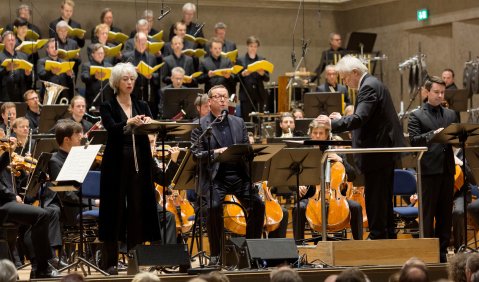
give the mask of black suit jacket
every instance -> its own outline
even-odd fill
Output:
[[[90,75],[90,67],[92,66],[112,67],[111,63],[105,62],[101,64],[94,61],[82,64],[81,79],[85,84],[85,96],[87,103],[87,107],[93,106],[99,106],[102,102],[110,99],[114,96],[113,89],[109,85],[109,81],[107,80],[101,81],[97,79],[94,75]],[[96,96],[103,88],[103,97],[99,97],[93,105],[93,101]]]
[[[354,113],[349,116],[345,116],[338,120],[332,120],[332,128],[333,132],[352,131],[352,144],[353,148],[401,147],[405,145],[403,134],[389,91],[382,82],[373,76],[367,74],[361,81],[355,105]],[[355,154],[355,160],[359,169],[363,172],[370,172],[384,167],[394,162],[394,154],[384,153],[375,154],[369,153],[367,154]]]
[[[206,58],[201,64],[200,71],[204,73],[198,77],[198,83],[204,83],[205,93],[207,93],[213,86],[217,85],[221,85],[225,86],[228,90],[229,94],[236,93],[236,85],[233,73],[228,80],[222,76],[217,76],[209,77],[208,74],[209,70],[213,71],[217,69],[230,68],[233,66],[232,62],[227,57],[220,56],[220,64],[218,68],[214,62],[211,56]]]
[[[446,127],[452,123],[458,122],[454,111],[446,108],[442,108],[443,114],[442,114],[444,123],[440,124],[432,114],[429,109],[429,104],[425,103],[421,108],[412,112],[409,117],[408,129],[410,141],[412,146],[428,146],[428,151],[422,156],[421,163],[422,174],[426,175],[447,173],[454,174],[455,168],[453,154],[451,145],[448,145],[436,143],[430,143],[435,134],[433,133],[437,128]]]
[[[24,70],[20,69],[10,71],[5,67],[0,66],[1,91],[0,100],[3,101],[19,102],[23,102],[23,94],[31,85],[32,79],[31,75],[26,75]],[[15,51],[13,55],[4,50],[0,53],[0,65],[6,60],[13,59],[20,59],[28,61],[28,56],[21,52]]]
[[[185,74],[188,75],[192,75],[195,71],[194,67],[193,60],[192,58],[183,54],[178,58],[173,54],[170,55],[165,57],[164,58],[165,65],[163,66],[164,70],[163,75],[164,75],[162,81],[167,85],[172,83],[171,78],[171,70],[176,67],[181,67],[185,70]],[[197,85],[196,79],[193,79],[192,85],[188,85],[188,86],[193,87]]]
[[[57,37],[56,34],[56,26],[58,23],[59,22],[63,20],[60,16],[59,18],[58,18],[50,23],[49,26],[49,36],[50,38],[54,38]],[[71,19],[67,22],[69,26],[73,28],[77,28],[82,29],[81,24]],[[73,39],[77,42],[78,46],[83,47],[85,44],[85,37],[83,38],[75,38]]]
[[[201,163],[200,170],[200,186],[203,189],[207,189],[209,181],[208,176],[207,158],[208,154],[208,140],[205,136],[198,143],[197,141],[201,135],[208,127],[214,119],[213,115],[209,114],[200,119],[201,127],[194,129],[191,134],[191,140],[193,148],[192,152],[196,158],[200,159]],[[246,127],[243,119],[229,114],[227,117],[234,144],[248,144],[248,137]],[[222,134],[214,124],[211,133],[211,152],[215,149],[225,147],[225,145],[220,143],[220,135]],[[220,165],[220,163],[212,161],[212,166],[211,171],[213,180],[215,179]],[[247,163],[244,162],[240,165],[244,167],[244,172],[248,174]]]
[[[264,82],[268,82],[270,79],[269,73],[267,72],[262,76],[255,72],[248,76],[244,77],[238,74],[238,80],[241,80],[240,87],[240,94],[239,99],[243,102],[250,103],[248,98],[246,92],[249,94],[251,99],[255,102],[259,101],[266,102],[267,98],[267,92],[264,86]],[[256,58],[252,59],[247,58],[248,54],[246,54],[238,58],[236,65],[240,65],[247,69],[248,64],[265,59],[265,58],[257,55]],[[258,111],[262,111],[264,109],[257,109]]]

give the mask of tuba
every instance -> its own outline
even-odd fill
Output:
[[[68,87],[65,87],[61,85],[46,81],[42,81],[46,90],[44,96],[43,101],[43,105],[48,105],[57,104],[57,101],[59,96],[62,91],[68,89]],[[58,103],[59,104],[69,104],[68,98],[62,97]]]

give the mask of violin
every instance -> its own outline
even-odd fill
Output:
[[[16,153],[12,153],[12,159],[10,164],[10,168],[15,176],[18,177],[21,175],[21,171],[25,171],[25,172],[29,173],[33,172],[36,167],[37,162],[39,162],[37,160],[31,157],[24,157]]]
[[[190,231],[193,225],[193,221],[189,221],[189,217],[195,215],[194,209],[189,201],[177,190],[167,189],[172,193],[166,196],[166,210],[170,212],[175,216],[176,227],[177,233],[185,233]],[[155,183],[155,187],[157,192],[157,200],[161,206],[163,203],[163,186]]]
[[[345,166],[340,162],[335,162],[331,165],[328,159],[328,166],[330,166],[330,174],[326,173],[326,177],[330,177],[329,184],[327,180],[326,195],[326,200],[329,206],[327,218],[327,231],[337,231],[345,229],[349,225],[350,215],[349,206],[345,197],[341,193],[341,185],[346,182]],[[321,232],[322,230],[322,223],[321,190],[320,185],[317,185],[315,195],[310,199],[306,208],[306,217],[312,229]]]
[[[172,148],[172,146],[168,145],[164,145],[164,147],[162,151],[162,146],[155,147],[155,149],[153,153],[153,157],[162,158],[164,154],[165,159],[166,158],[168,158],[171,156],[171,152],[170,151]],[[179,151],[181,152],[181,151],[185,152],[189,149],[187,148],[178,148]]]
[[[267,232],[271,232],[279,228],[280,223],[283,217],[283,212],[280,205],[277,200],[271,194],[270,188],[267,185],[267,181],[263,181],[261,185],[263,187],[260,191],[260,195],[264,202],[265,206],[265,221],[264,225]]]

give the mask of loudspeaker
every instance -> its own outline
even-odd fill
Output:
[[[246,246],[246,241],[244,237],[233,237],[226,241],[225,248],[225,260],[224,265],[230,267],[238,269],[250,268],[248,256],[248,252]]]
[[[251,267],[262,268],[277,266],[283,264],[292,264],[296,263],[299,257],[298,254],[298,250],[294,239],[290,238],[276,238],[274,239],[246,239],[247,246],[251,264]]]
[[[180,266],[180,272],[185,272],[191,267],[190,258],[188,252],[188,248],[187,244],[167,244],[165,245],[138,245],[130,251],[128,262],[128,275],[133,275],[139,272],[139,266],[160,266],[167,267]]]

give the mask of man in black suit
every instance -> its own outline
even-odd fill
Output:
[[[211,112],[200,119],[201,127],[194,129],[191,136],[194,156],[201,162],[200,169],[201,177],[200,182],[201,192],[209,202],[209,193],[213,192],[212,197],[211,210],[208,214],[207,223],[209,240],[212,259],[209,263],[216,264],[220,253],[220,244],[222,236],[223,220],[223,202],[226,194],[234,194],[245,207],[248,212],[246,234],[246,238],[261,238],[264,217],[264,204],[256,191],[251,191],[250,179],[247,160],[236,163],[222,163],[211,161],[211,167],[207,167],[207,159],[209,154],[207,146],[209,137],[204,136],[200,139],[202,134],[216,118],[220,117],[219,122],[213,125],[210,139],[211,151],[216,158],[229,147],[235,144],[248,144],[248,136],[244,121],[240,118],[230,115],[221,119],[221,112],[228,109],[228,91],[224,86],[218,85],[211,88],[208,94]],[[208,190],[210,177],[213,182],[212,191]]]
[[[175,67],[181,67],[184,71],[186,75],[192,75],[195,71],[193,60],[192,58],[183,54],[182,51],[184,47],[183,38],[179,36],[174,36],[171,41],[170,45],[172,50],[170,55],[164,57],[165,66],[164,67],[165,70],[163,74],[164,76],[162,80],[164,83],[168,85],[172,83],[171,79],[172,71]],[[196,87],[197,83],[196,78],[186,83],[188,87]]]
[[[347,131],[352,131],[352,148],[385,148],[405,146],[402,130],[388,89],[376,78],[368,73],[367,67],[357,58],[350,56],[345,56],[336,64],[336,69],[344,80],[347,86],[353,89],[359,89],[353,115],[341,117],[339,113],[330,114],[332,130],[335,133]],[[395,228],[393,220],[393,208],[392,197],[395,162],[397,155],[390,153],[355,154],[355,161],[365,178],[365,192],[366,208],[370,232],[369,239],[377,239],[396,238]],[[319,122],[328,122],[328,116],[318,116]]]
[[[226,34],[227,26],[224,22],[219,22],[215,24],[214,29],[214,37],[215,37],[223,41],[223,43],[222,52],[226,53],[232,51],[237,50],[237,47],[235,43],[226,39]],[[206,44],[205,48],[205,52],[206,50],[208,57],[210,54],[209,55],[210,44]]]
[[[446,262],[447,249],[451,233],[452,219],[453,191],[455,168],[454,156],[451,145],[447,145],[436,143],[431,143],[431,139],[449,125],[458,121],[454,111],[441,106],[444,99],[446,84],[441,78],[433,76],[429,78],[425,85],[427,92],[427,102],[419,109],[412,112],[409,118],[408,128],[410,141],[412,146],[427,146],[428,150],[423,156],[421,160],[422,178],[422,207],[424,215],[424,237],[439,237],[440,245],[440,258],[441,262]]]
[[[312,77],[310,81],[316,81],[318,78],[318,82],[321,74],[324,70],[327,65],[332,64],[334,65],[340,58],[346,54],[346,50],[342,46],[342,39],[339,33],[333,32],[329,34],[329,40],[330,48],[323,51],[321,56],[321,60],[318,66],[315,71],[316,76]]]
[[[225,72],[220,75],[213,74],[215,70],[220,69],[231,68],[233,65],[229,58],[221,56],[222,45],[222,41],[214,37],[211,41],[211,45],[210,50],[211,56],[207,57],[202,63],[199,70],[203,73],[198,78],[198,83],[204,83],[205,92],[208,92],[213,86],[218,85],[222,85],[228,89],[228,93],[236,93],[236,84],[234,76],[231,72]]]
[[[351,103],[347,87],[343,85],[338,83],[338,74],[336,70],[335,69],[334,65],[327,65],[325,69],[326,74],[325,75],[325,79],[326,79],[325,83],[318,86],[317,91],[320,92],[335,92],[342,93],[344,98],[344,101],[346,105],[350,105]]]
[[[146,76],[138,75],[132,95],[138,99],[147,102],[152,114],[155,119],[158,115],[159,111],[159,93],[158,93],[160,78],[158,71]],[[135,48],[133,51],[125,52],[123,56],[123,61],[132,63],[135,67],[142,61],[152,68],[158,63],[156,57],[149,53],[147,49],[147,34],[140,32],[135,35]]]
[[[49,37],[52,38],[56,38],[57,34],[55,33],[57,26],[57,24],[61,21],[65,21],[70,27],[75,28],[82,29],[81,24],[71,19],[74,10],[75,4],[73,0],[62,0],[61,9],[61,16],[49,24]],[[72,38],[75,40],[79,47],[83,47],[85,44],[85,38],[83,37],[74,37],[76,38]]]

